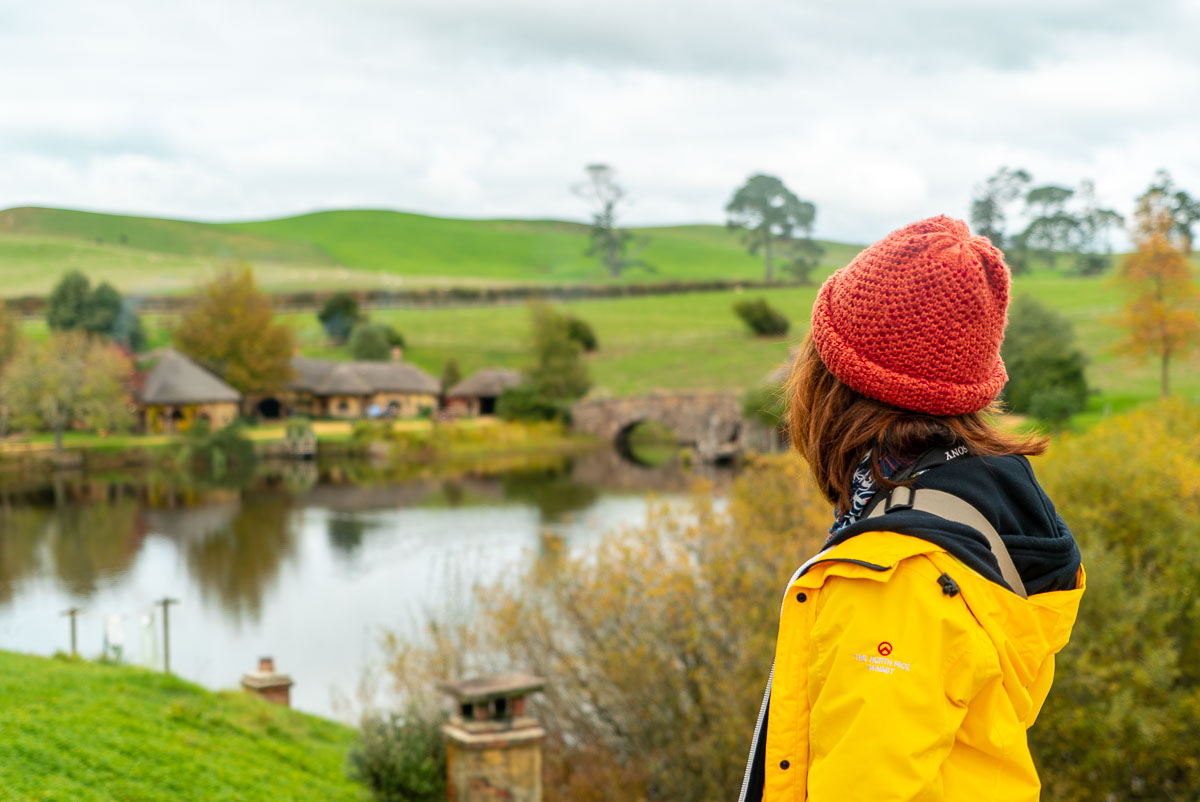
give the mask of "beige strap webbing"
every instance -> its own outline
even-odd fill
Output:
[[[1027,598],[1027,592],[1009,553],[998,532],[976,508],[957,496],[941,491],[925,488],[913,489],[906,486],[899,486],[894,489],[889,497],[882,503],[877,504],[867,517],[872,518],[882,516],[889,510],[897,506],[926,512],[942,518],[964,524],[979,531],[986,538],[999,566],[1003,578],[1020,597]],[[899,498],[905,494],[909,497],[906,501]]]

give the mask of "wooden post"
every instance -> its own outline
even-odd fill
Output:
[[[169,597],[165,597],[154,603],[163,607],[163,629],[164,651],[164,673],[170,673],[170,654],[169,631],[169,605],[179,603],[178,600]]]
[[[83,611],[79,608],[73,607],[62,613],[65,616],[69,616],[70,620],[70,634],[71,654],[73,657],[78,655],[77,648],[77,614]]]

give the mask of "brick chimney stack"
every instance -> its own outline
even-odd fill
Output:
[[[290,676],[276,672],[273,657],[260,657],[257,671],[243,675],[241,682],[243,688],[269,701],[290,708],[290,688],[294,683]]]
[[[501,799],[512,802],[542,802],[542,746],[546,733],[535,719],[526,714],[526,696],[544,689],[545,679],[527,674],[512,673],[444,684],[441,688],[455,699],[457,709],[442,729],[447,741],[448,801],[453,802],[490,802]]]

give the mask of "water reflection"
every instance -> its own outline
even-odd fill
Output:
[[[93,617],[81,623],[81,648],[88,657],[98,650],[101,622],[110,615],[142,615],[162,595],[178,596],[184,602],[172,614],[172,663],[185,677],[226,688],[267,649],[298,677],[296,705],[329,714],[329,686],[353,687],[382,628],[412,623],[456,594],[469,597],[471,584],[505,575],[522,561],[535,560],[540,570],[550,571],[571,547],[644,515],[646,492],[674,493],[688,488],[698,477],[671,467],[634,467],[607,452],[501,474],[393,481],[341,465],[294,464],[265,467],[244,487],[214,487],[175,476],[75,477],[0,486],[0,648],[47,653],[66,647],[65,627],[59,632],[60,611],[80,605]]]
[[[210,533],[207,537],[189,542],[186,547],[186,559],[190,574],[197,583],[203,597],[218,600],[231,618],[239,622],[244,618],[257,621],[260,615],[264,594],[276,579],[283,565],[296,556],[295,527],[290,524],[292,501],[285,493],[260,491],[243,495],[240,508],[229,524]]]

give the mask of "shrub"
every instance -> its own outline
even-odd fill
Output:
[[[532,364],[526,374],[538,395],[561,402],[571,401],[585,394],[591,385],[587,365],[583,358],[583,347],[571,336],[569,319],[543,304],[533,304],[530,308],[532,320]]]
[[[1059,439],[1039,469],[1044,485],[1077,537],[1089,578],[1072,639],[1057,661],[1053,691],[1030,734],[1034,754],[1043,772],[1045,800],[1150,799],[1193,798],[1200,782],[1200,483],[1200,407],[1173,401],[1100,423],[1085,435]]]
[[[444,363],[440,379],[443,396],[451,390],[462,381],[463,377],[456,359],[450,357]]]
[[[595,352],[598,347],[598,341],[594,331],[590,324],[578,317],[567,316],[567,336],[579,344],[585,352]]]
[[[349,774],[351,778],[366,785],[374,799],[380,802],[443,802],[446,798],[446,751],[441,729],[441,720],[423,718],[411,707],[405,715],[375,716],[365,717],[360,727],[359,740],[349,754]]]
[[[505,420],[530,422],[543,421],[569,422],[570,417],[569,403],[547,397],[538,391],[536,387],[527,383],[505,389],[497,401],[496,412],[497,416]]]
[[[229,480],[236,483],[252,473],[257,460],[253,443],[246,437],[241,422],[236,421],[221,429],[213,431],[207,418],[197,418],[184,434],[182,441],[185,458],[191,463],[194,469],[215,480]]]
[[[1054,424],[1060,424],[1072,415],[1083,410],[1087,404],[1088,389],[1085,373],[1086,357],[1074,344],[1074,329],[1068,320],[1030,297],[1022,296],[1013,302],[1002,352],[1009,378],[1004,390],[1004,399],[1012,411],[1033,416]]]
[[[350,334],[348,343],[350,352],[354,359],[366,361],[388,361],[391,356],[392,346],[389,333],[386,327],[366,322],[362,322],[354,326]]]
[[[759,299],[739,301],[733,307],[735,312],[746,324],[756,336],[780,336],[786,334],[790,327],[790,323],[784,315],[767,304],[766,299]]]
[[[318,319],[330,340],[337,344],[345,343],[353,329],[362,319],[357,299],[350,292],[339,292],[329,297],[317,315]]]
[[[396,348],[404,348],[406,345],[405,337],[390,324],[377,324],[382,328],[389,346]]]

